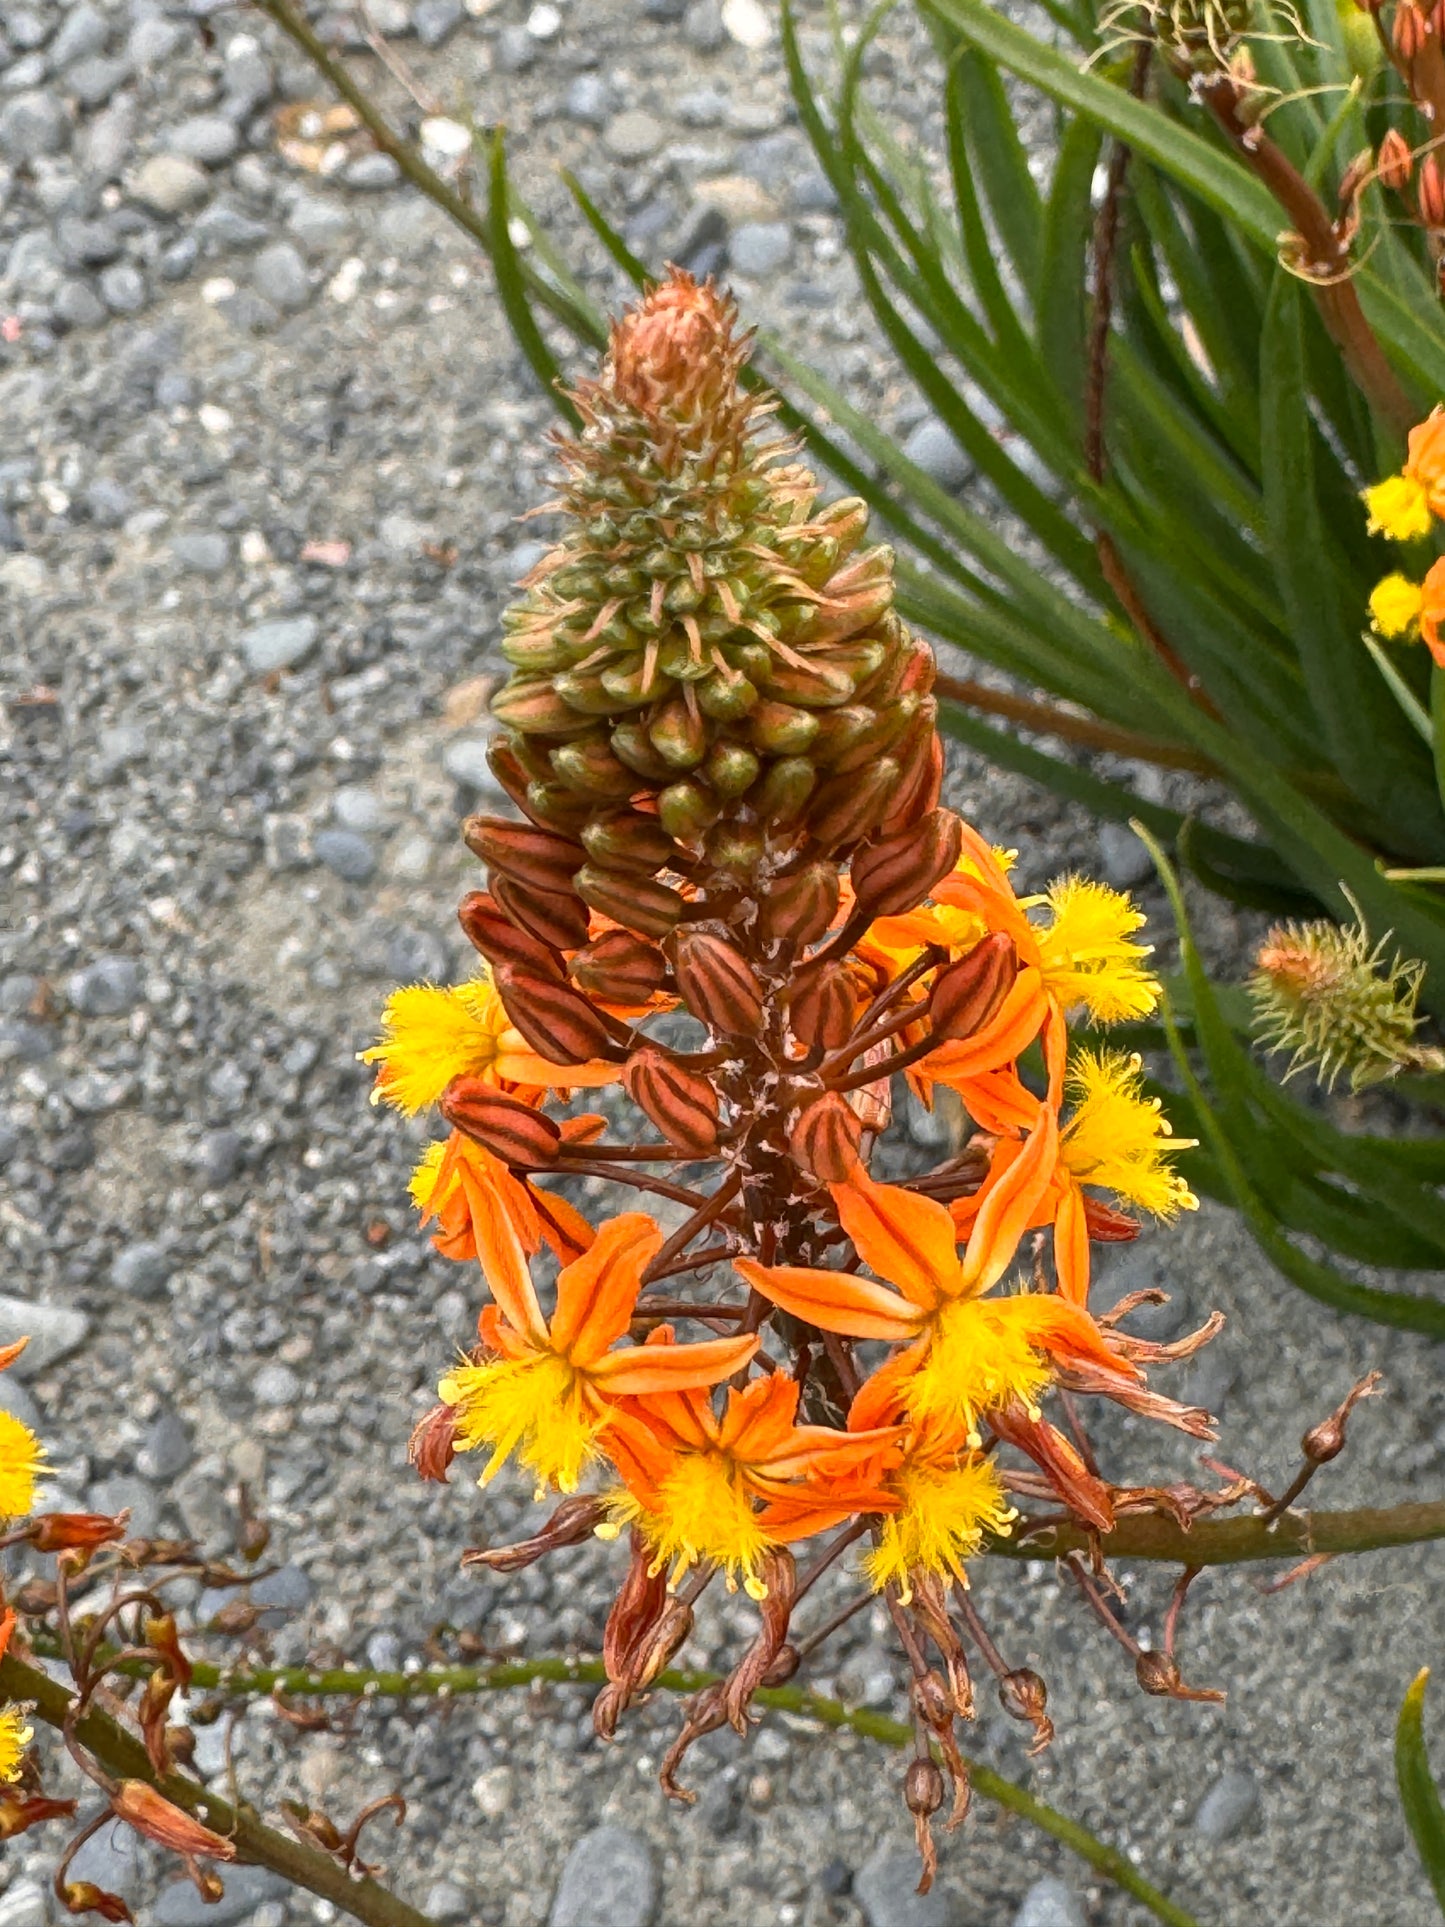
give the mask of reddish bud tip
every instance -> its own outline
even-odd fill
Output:
[[[1378,176],[1384,186],[1396,192],[1401,192],[1409,183],[1413,169],[1413,155],[1409,143],[1397,129],[1390,128],[1381,142],[1376,163]]]
[[[940,879],[956,867],[962,848],[962,825],[952,810],[934,809],[919,822],[864,847],[853,855],[850,874],[859,912],[872,918],[897,915],[917,907]]]
[[[562,973],[560,957],[552,945],[542,941],[513,921],[487,893],[478,891],[467,894],[459,905],[458,917],[462,930],[479,954],[495,965],[510,964],[521,967],[531,975],[560,977]]]
[[[1417,201],[1420,219],[1425,226],[1432,229],[1445,228],[1445,177],[1437,154],[1433,152],[1426,156],[1421,164],[1417,181]]]
[[[805,1047],[830,1052],[839,1049],[853,1031],[857,1015],[857,998],[853,980],[846,964],[837,960],[807,970],[795,982],[789,1001],[789,1021],[794,1035]]]
[[[601,1016],[580,992],[563,983],[529,976],[509,965],[495,972],[496,986],[509,1018],[531,1048],[548,1061],[562,1066],[577,1065],[599,1058],[622,1058]]]
[[[559,1128],[549,1117],[533,1107],[504,1096],[479,1077],[462,1075],[451,1080],[438,1104],[443,1119],[512,1167],[524,1170],[543,1168],[554,1162],[560,1138]]]
[[[573,980],[583,991],[606,1002],[625,1006],[646,1004],[666,979],[666,962],[660,950],[653,943],[627,930],[608,930],[575,954],[570,965]]]
[[[804,945],[814,942],[828,930],[838,909],[840,886],[837,865],[817,860],[770,884],[760,907],[761,932],[769,939]]]
[[[491,871],[534,887],[564,894],[571,889],[572,879],[587,857],[581,843],[536,826],[483,815],[467,818],[461,830],[465,844]]]
[[[842,1095],[830,1091],[811,1103],[803,1110],[790,1134],[789,1147],[795,1161],[802,1170],[821,1183],[839,1183],[845,1181],[858,1162],[862,1131],[861,1121]]]

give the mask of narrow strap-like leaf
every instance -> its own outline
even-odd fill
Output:
[[[1438,1905],[1445,1914],[1445,1813],[1431,1770],[1424,1736],[1423,1710],[1430,1669],[1420,1671],[1406,1694],[1398,1718],[1395,1741],[1395,1759],[1397,1782],[1405,1817]]]

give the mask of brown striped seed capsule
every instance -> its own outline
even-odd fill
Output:
[[[464,932],[479,954],[495,965],[511,963],[536,976],[561,978],[562,961],[554,948],[523,929],[505,913],[491,895],[477,891],[466,894],[459,905],[458,918]]]
[[[1012,938],[1001,932],[993,932],[973,947],[967,955],[941,972],[936,979],[929,1005],[929,1021],[934,1034],[939,1041],[965,1039],[978,1033],[998,1011],[1014,982],[1018,969],[1017,953]]]
[[[670,1143],[683,1153],[705,1156],[716,1148],[718,1136],[718,1096],[708,1078],[676,1062],[654,1047],[648,1046],[632,1054],[623,1069],[622,1082],[628,1094]]]
[[[571,887],[572,878],[587,856],[581,845],[569,838],[536,826],[478,814],[465,820],[461,834],[468,849],[493,871],[547,891],[565,894]]]
[[[578,896],[592,908],[613,921],[644,936],[663,937],[676,925],[685,906],[681,895],[669,886],[647,877],[619,875],[589,863],[578,872],[573,884]]]
[[[1417,181],[1417,203],[1421,222],[1427,227],[1433,229],[1445,228],[1445,178],[1437,154],[1432,151],[1421,163]]]
[[[581,993],[567,984],[528,976],[510,965],[495,971],[496,986],[507,1015],[529,1045],[547,1061],[564,1066],[579,1065],[598,1058],[620,1060],[623,1053],[613,1041],[604,1020]]]
[[[564,894],[536,888],[517,879],[499,876],[491,879],[493,897],[507,915],[534,937],[558,950],[574,950],[586,942],[589,929],[587,907],[576,893]]]
[[[822,1184],[844,1182],[858,1162],[862,1133],[862,1122],[841,1094],[829,1091],[804,1108],[790,1133],[789,1147],[794,1160],[800,1168]]]
[[[438,1103],[444,1120],[510,1166],[523,1170],[543,1168],[554,1162],[561,1133],[551,1118],[535,1108],[503,1095],[479,1077],[462,1075],[451,1080]]]
[[[795,1037],[808,1048],[829,1052],[839,1049],[854,1029],[857,1012],[857,1000],[853,980],[845,963],[835,960],[807,970],[796,979],[789,998],[789,1022]]]
[[[672,938],[671,955],[680,995],[690,1012],[717,1033],[727,1036],[753,1036],[761,1029],[763,993],[755,973],[735,946],[724,937],[695,927],[685,927]]]
[[[812,835],[827,848],[838,848],[858,841],[880,825],[900,778],[900,765],[893,757],[881,757],[863,770],[836,776],[821,785],[811,801],[806,820]]]
[[[840,883],[837,865],[819,860],[806,864],[789,875],[772,880],[760,905],[760,921],[763,934],[772,941],[790,941],[801,945],[816,941],[829,928],[837,911],[840,897]]]
[[[1425,48],[1429,30],[1428,21],[1424,10],[1412,0],[1401,0],[1395,11],[1391,32],[1393,50],[1402,62],[1412,63]]]
[[[655,945],[627,930],[608,930],[573,956],[570,966],[573,981],[584,991],[607,1002],[625,1006],[646,1004],[663,983],[666,975],[666,960]]]
[[[935,728],[935,706],[930,699],[928,712],[908,740],[896,753],[902,771],[883,816],[883,830],[889,834],[914,823],[938,805],[942,785],[943,759],[942,745]]]
[[[915,825],[866,845],[855,853],[849,870],[859,912],[873,918],[896,915],[917,907],[941,878],[955,869],[962,849],[962,824],[952,811],[937,808]]]
[[[1398,193],[1408,185],[1413,171],[1413,154],[1409,143],[1397,129],[1391,127],[1381,141],[1376,164],[1378,176],[1383,185]]]

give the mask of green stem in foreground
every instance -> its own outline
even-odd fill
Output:
[[[75,1739],[116,1778],[142,1781],[158,1789],[171,1802],[235,1844],[239,1862],[267,1867],[292,1883],[326,1899],[366,1927],[436,1927],[430,1919],[371,1879],[353,1879],[331,1856],[266,1826],[246,1804],[234,1805],[181,1774],[157,1775],[140,1740],[106,1713],[93,1707],[75,1726]],[[72,1691],[10,1653],[0,1659],[0,1702],[29,1702],[38,1720],[62,1730],[74,1699]]]
[[[293,1667],[224,1668],[201,1660],[193,1663],[192,1689],[239,1697],[264,1697],[278,1691],[287,1698],[449,1698],[518,1689],[541,1682],[560,1686],[604,1684],[607,1675],[601,1661],[553,1657],[506,1662],[490,1667],[444,1667],[415,1672]],[[966,1761],[975,1792],[1047,1833],[1150,1910],[1167,1927],[1198,1927],[1197,1921],[1143,1877],[1124,1853],[984,1764]],[[912,1728],[900,1721],[789,1685],[758,1690],[753,1702],[904,1750],[915,1744]],[[319,1857],[250,1820],[250,1835],[235,1834],[245,1858],[272,1867],[316,1892],[325,1891],[312,1879],[303,1879],[270,1852],[271,1841],[292,1856]],[[11,1658],[0,1663],[0,1698],[40,1699],[31,1682],[45,1682],[62,1713],[69,1695],[41,1674]],[[177,1785],[202,1801],[206,1822],[219,1832],[230,1833],[233,1810],[190,1782],[159,1781],[130,1762],[125,1771],[160,1785],[172,1799]],[[356,1918],[388,1927],[431,1927],[418,1914],[378,1888],[374,1891],[395,1911],[366,1912],[340,1901]],[[714,1672],[667,1669],[654,1682],[657,1689],[691,1695],[722,1678]],[[152,1669],[146,1661],[121,1661],[116,1672],[142,1678]],[[104,1723],[145,1762],[143,1749],[110,1720]],[[112,1762],[93,1741],[86,1721],[80,1735],[107,1764]],[[195,1812],[194,1799],[176,1800]],[[43,1705],[36,1712],[55,1725]]]

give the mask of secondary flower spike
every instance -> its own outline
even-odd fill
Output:
[[[1145,1371],[1189,1355],[1215,1328],[1161,1346],[1089,1307],[1092,1250],[1194,1206],[1174,1159],[1186,1151],[1128,1053],[1069,1047],[1076,1016],[1100,1027],[1149,1016],[1159,996],[1137,910],[1125,895],[1077,875],[1020,895],[1009,858],[941,803],[931,652],[894,611],[890,551],[869,545],[862,502],[821,503],[818,483],[769,427],[773,401],[743,379],[749,349],[727,297],[674,272],[615,325],[602,367],[573,391],[582,430],[557,440],[559,533],[502,625],[512,675],[495,700],[494,769],[518,816],[470,818],[463,841],[486,869],[459,912],[482,969],[470,984],[403,987],[388,1003],[373,1061],[381,1101],[451,1128],[422,1155],[411,1189],[440,1253],[471,1268],[479,1325],[412,1441],[418,1471],[444,1481],[455,1454],[482,1453],[484,1484],[514,1459],[559,1506],[519,1544],[476,1549],[468,1565],[507,1572],[597,1535],[621,1543],[595,1723],[605,1736],[689,1637],[696,1600],[714,1581],[757,1602],[758,1632],[665,1757],[667,1792],[691,1740],[725,1717],[745,1731],[751,1695],[797,1670],[794,1612],[806,1631],[833,1611],[804,1603],[815,1581],[882,1595],[909,1651],[921,1752],[909,1802],[929,1868],[940,1755],[961,1816],[968,1788],[952,1725],[974,1711],[958,1598],[972,1562],[1034,1501],[1105,1533],[1121,1509],[1208,1507],[1205,1494],[1112,1484],[1081,1431],[1080,1400],[1097,1395],[1205,1438],[1209,1417],[1151,1387]],[[963,1139],[936,1169],[882,1184],[871,1169],[903,1083],[926,1105],[946,1086],[966,1113]],[[1003,1699],[1047,1741],[1043,1682],[1015,1667]]]

